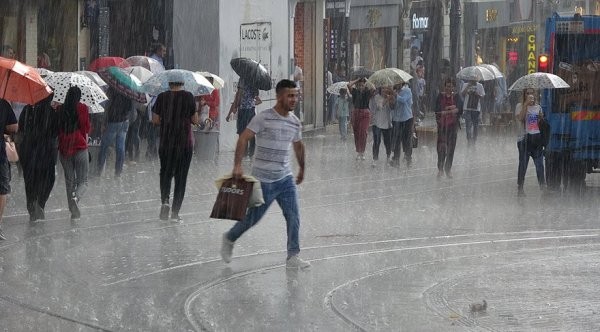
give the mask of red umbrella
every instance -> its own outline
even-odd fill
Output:
[[[124,58],[120,57],[99,57],[90,63],[89,70],[97,72],[104,68],[114,66],[126,67],[129,66]]]
[[[52,91],[38,73],[35,69],[13,59],[9,59],[0,57],[0,98],[10,101],[24,103],[32,105],[42,100],[50,95]]]

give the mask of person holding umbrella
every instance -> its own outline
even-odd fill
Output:
[[[7,200],[7,195],[11,192],[10,181],[11,177],[10,164],[6,156],[6,151],[1,151],[5,149],[5,144],[0,144],[0,240],[6,240],[6,238],[1,227],[3,213]],[[3,134],[8,135],[15,134],[18,130],[17,120],[10,104],[4,99],[0,98],[0,128],[3,128]]]
[[[455,92],[456,84],[455,80],[451,78],[447,78],[444,83],[444,91],[439,94],[436,100],[435,108],[435,112],[438,131],[437,144],[437,153],[438,157],[437,161],[438,173],[437,177],[440,178],[445,173],[448,178],[452,178],[451,170],[452,166],[457,137],[457,133],[459,126],[459,117],[461,116],[463,107],[462,98]]]
[[[461,91],[461,96],[464,101],[464,112],[467,140],[469,145],[474,145],[477,139],[478,133],[478,128],[481,116],[481,100],[485,95],[485,93],[483,85],[475,80],[469,80],[463,84]]]
[[[200,119],[192,93],[184,90],[184,82],[168,82],[169,90],[158,94],[156,101],[152,109],[152,122],[160,127],[159,157],[160,161],[160,177],[161,207],[159,216],[160,220],[168,220],[171,208],[171,221],[182,222],[179,212],[184,198],[187,178],[193,152],[193,136],[191,125],[199,123]],[[169,199],[171,183],[174,178],[174,189],[172,206],[169,205]]]
[[[89,117],[89,113],[88,106],[80,102],[81,98],[81,89],[76,86],[71,86],[66,93],[64,104],[59,107],[58,113],[59,129],[58,142],[59,156],[64,172],[66,189],[69,209],[71,213],[71,220],[79,220],[81,215],[79,207],[79,202],[87,189],[89,162],[87,139],[91,128]]]
[[[57,114],[50,104],[54,96],[53,94],[34,105],[27,105],[19,116],[19,127],[23,137],[19,147],[19,157],[23,170],[23,175],[28,212],[30,216],[30,222],[34,222],[39,219],[45,219],[44,209],[55,182],[55,166],[57,161],[58,135],[58,119]]]
[[[366,86],[366,78],[363,77],[349,82],[348,85],[348,90],[352,96],[352,101],[354,108],[351,117],[351,121],[354,133],[355,149],[357,153],[356,160],[365,160],[364,152],[365,152],[368,133],[368,128],[370,120],[369,102],[373,93],[371,89]]]
[[[544,141],[540,129],[539,123],[543,118],[543,113],[540,105],[536,102],[535,91],[532,89],[525,89],[523,92],[521,102],[516,105],[515,110],[516,119],[521,130],[517,144],[519,154],[518,177],[517,179],[518,189],[517,195],[521,197],[526,196],[523,187],[526,172],[530,156],[533,160],[535,165],[537,178],[539,186],[543,189],[545,182],[543,157]]]
[[[237,134],[240,135],[246,128],[256,113],[255,108],[258,105],[262,103],[262,101],[259,96],[259,89],[250,85],[242,78],[239,79],[237,92],[235,96],[234,101],[226,118],[226,121],[230,121],[233,114],[237,114]],[[245,155],[252,159],[255,151],[255,139],[251,138],[248,143]]]

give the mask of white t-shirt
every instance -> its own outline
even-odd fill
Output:
[[[536,134],[540,133],[539,124],[538,125],[539,114],[541,111],[541,105],[533,105],[527,107],[527,112],[525,116],[524,124],[519,126],[519,138],[523,138],[527,134]],[[518,103],[515,108],[515,116],[519,114],[521,110],[523,104]]]
[[[470,96],[470,92],[467,92],[464,96],[464,98],[463,109],[467,111],[476,111],[481,112],[481,98],[486,95],[482,84],[477,82],[475,86],[469,86],[469,85],[468,81],[462,85],[461,93],[465,91],[467,89],[472,89],[472,93],[473,93],[479,96],[479,99],[477,103],[477,107],[475,108],[468,108]]]
[[[300,120],[292,113],[288,113],[285,117],[276,112],[272,107],[255,115],[247,127],[256,134],[256,150],[252,167],[252,175],[262,182],[269,183],[275,182],[293,174],[290,164],[290,151],[293,142],[301,141],[302,137],[301,129],[302,127]]]

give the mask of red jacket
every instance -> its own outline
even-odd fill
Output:
[[[219,112],[218,107],[219,109],[220,99],[219,91],[218,89],[214,89],[212,93],[210,95],[206,95],[202,96],[202,98],[206,103],[209,107],[209,117],[211,120],[215,120],[218,118]]]
[[[59,150],[62,156],[69,157],[82,150],[88,149],[87,138],[91,128],[88,111],[88,107],[84,104],[78,103],[77,107],[78,123],[78,129],[68,134],[64,133],[63,129],[60,128],[58,137],[59,141]]]

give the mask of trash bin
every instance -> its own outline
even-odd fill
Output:
[[[219,132],[211,131],[203,131],[199,130],[194,133],[195,137],[195,141],[194,152],[198,160],[206,160],[211,161],[215,160],[219,151]]]

